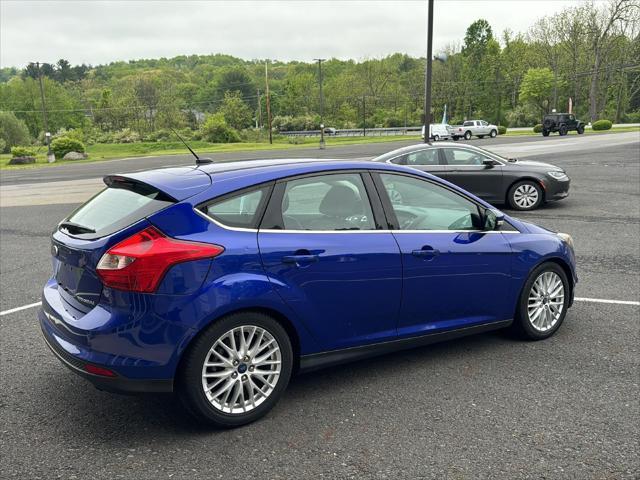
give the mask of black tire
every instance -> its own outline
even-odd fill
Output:
[[[571,286],[565,272],[558,264],[551,262],[546,262],[535,268],[530,274],[521,291],[511,330],[520,337],[529,340],[542,340],[550,337],[558,330],[563,322],[567,312],[569,304],[571,292]],[[532,287],[537,278],[547,272],[552,272],[558,275],[563,285],[564,291],[564,298],[563,307],[559,317],[554,325],[549,329],[545,331],[541,331],[533,326],[528,314],[529,297]]]
[[[284,392],[289,382],[293,367],[293,354],[290,340],[285,330],[278,321],[267,315],[256,312],[239,312],[217,320],[197,337],[186,353],[178,373],[177,392],[186,409],[198,420],[220,428],[232,428],[250,423],[264,416],[277,402]],[[208,399],[204,391],[202,380],[202,374],[203,366],[211,348],[218,339],[232,329],[244,325],[260,327],[267,331],[276,341],[280,348],[281,358],[281,370],[274,388],[266,399],[254,408],[245,413],[226,413],[215,407]]]
[[[472,135],[470,131],[466,131],[464,135],[464,139],[466,140],[470,140]]]
[[[484,135],[478,135],[479,140],[480,139],[483,139],[484,137]]]
[[[440,139],[439,135],[434,135],[433,140],[437,142],[437,141],[441,140]]]
[[[561,125],[559,129],[559,135],[562,136],[566,136],[568,132],[567,126],[565,125]]]
[[[523,180],[512,185],[507,194],[507,202],[513,210],[528,211],[538,208],[544,201],[542,188],[540,186],[537,182],[530,180]],[[529,205],[525,205],[523,201],[517,201],[516,195],[521,187],[524,189],[529,190],[527,187],[532,187],[536,190],[537,197],[536,201]]]
[[[544,137],[548,137],[550,133],[549,130],[545,129],[542,130],[542,134]]]
[[[458,136],[454,136],[452,137],[454,141],[458,141],[459,139],[459,137]]]
[[[495,138],[497,135],[498,134],[496,130],[494,129],[492,129],[490,133],[490,137],[493,138]]]
[[[577,133],[581,135],[584,134],[585,129],[584,126],[585,125],[581,125],[577,127]]]

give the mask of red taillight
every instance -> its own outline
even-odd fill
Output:
[[[85,364],[84,366],[84,370],[89,373],[95,375],[103,376],[108,377],[116,377],[117,375],[112,371],[108,369],[101,367],[89,364]]]
[[[216,245],[179,240],[168,237],[154,227],[150,227],[122,241],[107,251],[100,260],[97,267],[97,272],[104,285],[115,289],[148,293],[154,292],[168,269],[175,264],[188,261],[215,257],[224,251],[223,247]]]

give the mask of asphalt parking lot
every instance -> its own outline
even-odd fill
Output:
[[[498,333],[476,336],[312,373],[293,380],[283,399],[264,420],[233,431],[210,431],[188,418],[171,396],[127,397],[100,392],[62,366],[43,345],[33,307],[0,316],[0,471],[4,478],[400,478],[637,478],[640,473],[640,245],[640,134],[626,141],[616,134],[594,137],[571,137],[550,149],[535,136],[496,144],[496,152],[554,163],[565,168],[573,181],[569,198],[518,217],[573,235],[576,244],[579,280],[577,300],[557,334],[545,342],[520,342]],[[49,235],[56,223],[75,207],[58,194],[58,201],[0,207],[1,312],[39,301],[40,289],[50,272]],[[96,164],[90,172],[63,167],[0,176],[1,187],[39,184],[44,193],[52,181],[98,177],[109,165],[133,169],[135,160]],[[367,157],[397,147],[381,144],[337,152],[336,156]],[[592,299],[621,300],[630,304],[600,303]]]

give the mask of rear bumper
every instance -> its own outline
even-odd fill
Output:
[[[54,333],[52,333],[46,324],[46,316],[41,309],[39,315],[44,342],[58,359],[70,370],[91,382],[98,389],[115,393],[127,393],[131,394],[142,393],[169,393],[173,391],[173,379],[137,379],[127,378],[116,374],[115,378],[92,374],[84,370],[85,365],[91,365],[108,368],[109,366],[86,361],[76,356],[65,348]]]

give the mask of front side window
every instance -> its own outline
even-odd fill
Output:
[[[478,166],[483,165],[483,160],[489,158],[481,153],[473,150],[454,148],[445,148],[443,151],[447,165],[465,165]]]
[[[285,230],[309,230],[332,231],[359,230],[375,230],[375,224],[372,211],[361,176],[355,172],[345,174],[332,174],[295,179],[287,182],[282,200],[281,211]]]
[[[387,193],[401,230],[443,230],[462,231],[479,229],[481,221],[478,206],[462,196],[434,183],[414,177],[392,174],[380,174],[381,181]]]
[[[267,189],[263,188],[238,194],[224,199],[206,206],[204,210],[207,215],[226,226],[241,228],[256,228],[257,218],[261,201]]]
[[[485,121],[481,121],[481,125],[484,126],[488,126],[488,123]]]

